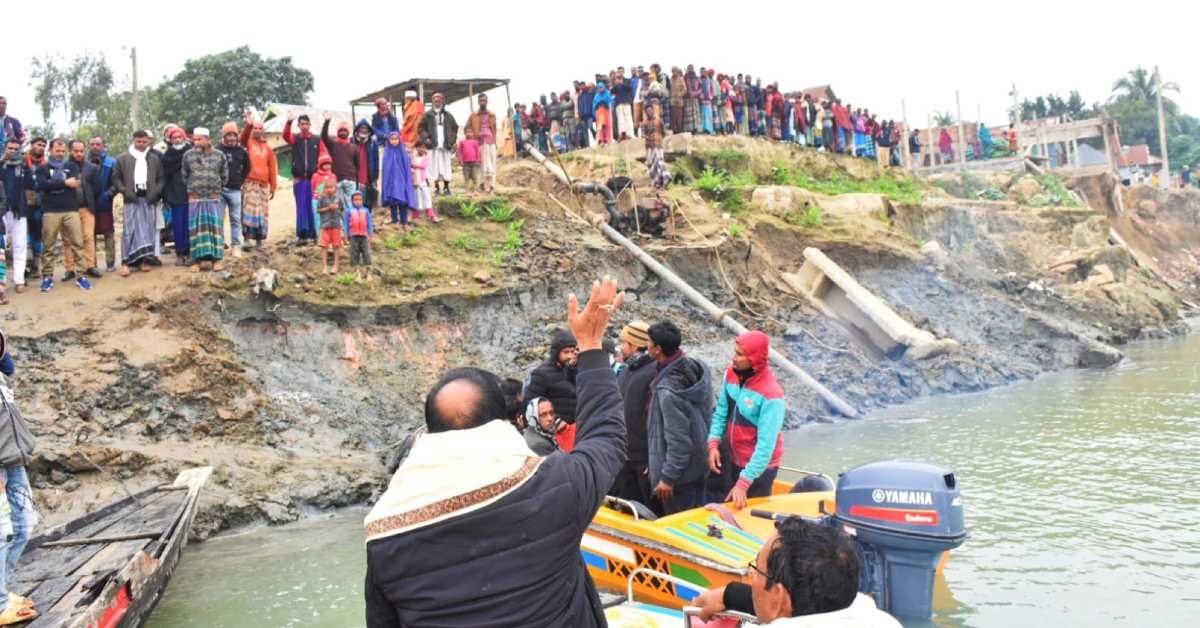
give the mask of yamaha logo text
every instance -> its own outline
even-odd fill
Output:
[[[872,491],[872,499],[877,503],[884,503],[918,505],[933,505],[933,500],[930,492],[920,491],[894,490],[876,489]]]

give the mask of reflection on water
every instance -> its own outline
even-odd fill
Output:
[[[935,592],[935,626],[1000,626],[1193,625],[1200,612],[1200,461],[1200,335],[1185,339],[1141,344],[1128,349],[1129,361],[1110,371],[1073,371],[975,395],[936,399],[882,411],[862,421],[808,426],[787,434],[786,464],[833,473],[873,460],[898,457],[925,459],[953,468],[960,478],[971,539],[953,555]],[[295,626],[341,628],[363,625],[361,586],[364,573],[360,510],[325,520],[255,531],[190,547],[149,628]]]

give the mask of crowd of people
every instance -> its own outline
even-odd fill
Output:
[[[575,294],[568,297],[567,329],[554,335],[548,360],[536,368],[525,385],[473,367],[448,371],[425,397],[425,433],[415,438],[386,490],[365,519],[367,567],[365,590],[367,628],[394,628],[423,625],[605,626],[604,609],[579,552],[580,542],[607,494],[643,495],[651,484],[660,513],[698,506],[709,489],[704,476],[721,474],[734,480],[729,497],[736,509],[773,478],[781,448],[777,430],[785,410],[782,392],[767,366],[767,336],[753,331],[738,338],[715,405],[707,365],[684,352],[680,330],[670,322],[627,324],[609,350],[604,338],[623,297],[608,277],[596,283],[582,312]],[[897,628],[899,624],[858,591],[860,560],[846,533],[834,528],[794,518],[781,522],[756,555],[750,584],[734,583],[707,591],[692,601],[705,621],[729,609],[751,614],[766,626]],[[721,453],[721,442],[731,446],[732,456]]]
[[[667,133],[756,136],[879,160],[881,165],[900,165],[899,153],[890,149],[902,141],[900,125],[836,98],[798,91],[784,92],[776,81],[765,85],[762,79],[746,74],[731,74],[692,65],[665,70],[658,64],[646,66],[619,67],[590,81],[575,81],[572,90],[541,96],[538,102],[516,105],[509,115],[516,153],[531,144],[544,153],[552,146],[560,152],[642,136],[649,147]]]

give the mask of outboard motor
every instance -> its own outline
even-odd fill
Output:
[[[860,590],[873,595],[879,607],[894,615],[917,618],[931,617],[934,576],[944,552],[959,546],[969,537],[965,528],[961,497],[955,475],[951,470],[926,463],[894,460],[870,463],[843,473],[839,478],[836,490],[836,513],[831,515],[832,522],[856,539],[861,561]]]

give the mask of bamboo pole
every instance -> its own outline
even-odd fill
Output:
[[[675,288],[713,319],[737,335],[745,334],[748,329],[654,258],[611,226],[603,222],[593,222],[598,229],[613,242],[623,247],[653,272]],[[859,412],[781,353],[772,348],[768,354],[772,363],[795,376],[816,393],[836,412],[848,418],[859,418]],[[545,167],[563,184],[573,188],[564,170],[551,162],[535,148],[531,147],[527,150],[531,156]]]
[[[1157,64],[1154,71],[1159,137],[1160,140],[1163,176],[1160,177],[1160,186],[1164,189],[1169,189],[1171,186],[1171,173],[1169,161],[1162,91],[1161,78]]]

